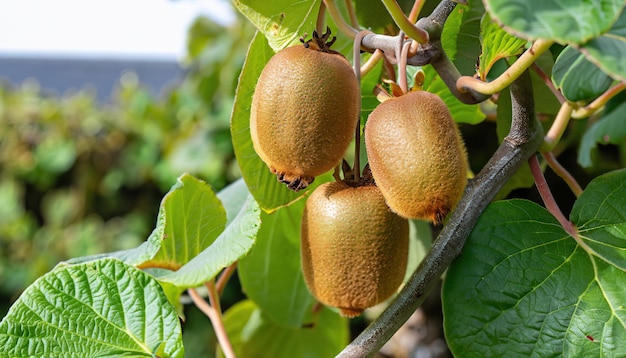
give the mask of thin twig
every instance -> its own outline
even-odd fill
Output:
[[[400,292],[383,313],[337,356],[342,358],[355,357],[366,357],[372,355],[380,349],[425,300],[429,292],[435,287],[441,276],[455,258],[460,254],[465,241],[482,212],[508,180],[537,150],[543,138],[534,113],[534,103],[530,76],[526,70],[511,86],[511,92],[513,119],[509,134],[486,165],[468,185],[461,200],[440,233],[426,256]]]
[[[190,288],[188,291],[190,297],[194,303],[210,320],[217,337],[219,343],[225,356],[228,358],[236,358],[233,348],[226,334],[226,331],[223,322],[221,311],[208,303],[200,296],[194,288]],[[214,286],[212,284],[213,288],[209,290],[209,297],[211,297],[211,290],[215,295]]]
[[[457,82],[457,87],[460,92],[466,92],[470,89],[486,95],[495,94],[508,86],[522,73],[531,66],[542,53],[549,49],[554,42],[547,40],[539,39],[534,42],[532,46],[528,49],[503,73],[494,80],[490,82],[484,82],[476,78],[468,76],[461,77]]]
[[[218,296],[221,296],[225,287],[228,282],[230,278],[236,270],[237,266],[237,262],[235,262],[224,269],[219,278],[216,284],[216,289]]]
[[[330,13],[331,17],[337,26],[339,30],[347,36],[352,39],[357,35],[359,31],[346,22],[336,4],[334,0],[323,0],[329,13]]]
[[[317,33],[321,35],[325,32],[325,22],[326,6],[324,2],[321,2],[316,21],[315,29]]]
[[[544,139],[544,142],[542,146],[541,150],[547,152],[551,151],[557,145],[569,123],[573,109],[573,108],[570,102],[567,101],[562,103],[561,107],[556,117]]]
[[[537,74],[551,91],[559,101],[561,104],[567,101],[567,100],[561,92],[555,87],[553,81],[543,70],[536,62],[534,63],[533,63],[531,67]]]
[[[621,82],[610,88],[597,98],[585,107],[575,110],[572,114],[572,118],[580,119],[585,118],[591,115],[604,106],[609,100],[622,91],[626,88],[626,83]]]
[[[352,0],[345,0],[346,7],[348,12],[348,14],[352,27],[356,29],[360,28]]]
[[[411,45],[412,41],[408,41],[404,43],[400,52],[400,55],[398,63],[398,84],[404,94],[408,93],[407,70],[406,72],[407,64],[407,57],[409,49]]]
[[[582,194],[583,190],[580,185],[567,169],[562,166],[558,161],[553,153],[554,152],[541,152],[542,155],[551,169],[565,182],[576,197],[578,197]]]
[[[535,184],[547,210],[556,218],[567,233],[573,237],[577,237],[577,232],[576,228],[564,215],[560,209],[553,196],[543,174],[536,155],[534,155],[529,159],[529,163],[532,174],[535,181]]]
[[[403,32],[411,38],[420,43],[427,43],[429,40],[429,33],[414,25],[406,16],[396,1],[397,0],[382,0],[383,3],[394,21]]]

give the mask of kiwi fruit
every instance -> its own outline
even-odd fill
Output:
[[[316,188],[307,199],[302,221],[301,246],[302,268],[306,283],[310,291],[321,303],[339,308],[341,314],[347,317],[356,317],[365,309],[380,303],[396,292],[403,280],[407,264],[409,228],[408,221],[391,212],[378,188],[373,185],[353,186],[341,181],[325,183]]]
[[[447,106],[437,95],[423,91],[414,91],[385,101],[375,108],[369,116],[364,130],[367,155],[373,177],[391,209],[404,218],[428,220],[440,224],[447,214],[455,207],[463,193],[467,180],[468,163],[465,147],[457,127]]]
[[[326,42],[330,36],[330,30],[321,36],[314,32],[313,39],[301,45],[286,48],[273,56],[263,69],[256,86],[251,107],[250,130],[254,149],[274,174],[292,190],[296,191],[306,188],[319,175],[329,171],[337,166],[351,142],[359,116],[360,92],[354,72],[351,66],[343,56],[329,48],[334,40]]]

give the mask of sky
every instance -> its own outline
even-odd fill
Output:
[[[234,17],[229,0],[20,0],[2,0],[0,4],[0,55],[51,56],[64,56],[110,58],[134,58],[168,60],[181,60],[185,54],[185,40],[188,27],[197,16],[202,14],[224,24],[232,22]]]

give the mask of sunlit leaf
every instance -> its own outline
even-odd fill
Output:
[[[220,201],[210,187],[204,182],[199,180],[188,174],[183,174],[164,199],[161,208],[165,213],[165,227],[163,233],[163,239],[158,253],[150,260],[142,263],[140,267],[160,267],[175,270],[181,267],[207,247],[212,244],[224,229],[226,222],[226,213]]]
[[[276,51],[298,42],[300,37],[307,33],[310,35],[315,28],[315,24],[318,14],[321,0],[289,1],[266,1],[244,0],[234,0],[233,2],[237,9],[252,22],[267,39],[270,47]]]
[[[481,20],[481,45],[482,51],[479,60],[479,74],[481,79],[485,80],[491,68],[495,62],[501,59],[516,55],[522,52],[527,41],[516,37],[509,34],[500,27],[496,22],[492,20],[488,13]]]
[[[199,286],[215,277],[221,270],[235,262],[247,254],[254,244],[260,223],[260,210],[257,204],[250,195],[236,216],[214,242],[175,272],[158,278],[160,281],[169,282],[177,286],[186,288]]]
[[[183,357],[184,353],[180,323],[175,311],[166,298],[160,285],[151,276],[116,259],[106,259],[79,265],[61,266],[43,276],[26,289],[0,324],[0,355],[14,357],[104,357],[123,356],[146,357]]]
[[[446,337],[454,354],[465,357],[497,357],[510,355],[511,351],[520,356],[560,356],[577,357],[626,356],[626,346],[619,343],[626,340],[626,299],[624,295],[626,283],[626,204],[623,199],[626,195],[626,169],[595,178],[574,204],[570,217],[578,229],[579,240],[568,235],[554,217],[545,209],[534,203],[519,199],[493,203],[486,209],[473,230],[461,255],[448,270],[443,292]]]

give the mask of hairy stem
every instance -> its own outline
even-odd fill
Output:
[[[558,161],[555,156],[552,152],[541,152],[542,155],[548,164],[549,167],[565,182],[577,198],[582,194],[583,190],[579,183],[576,180]]]
[[[490,82],[484,82],[476,78],[468,76],[461,77],[457,82],[457,87],[460,92],[465,92],[471,89],[483,94],[490,95],[499,92],[503,89],[508,86],[522,73],[531,66],[542,53],[549,49],[553,41],[539,39],[528,49],[503,73],[497,78]]]
[[[406,16],[396,1],[397,0],[382,0],[383,3],[394,21],[403,32],[408,36],[416,41],[420,43],[427,43],[429,40],[429,33],[414,25]]]
[[[544,139],[541,150],[545,152],[548,152],[553,150],[560,140],[570,120],[573,109],[571,103],[566,101],[562,103],[561,107],[554,121]]]
[[[193,302],[210,320],[217,337],[219,343],[225,356],[228,358],[235,358],[236,356],[233,348],[226,334],[226,331],[223,322],[221,311],[219,308],[219,301],[217,301],[218,305],[217,307],[213,304],[208,303],[199,295],[195,289],[189,288],[188,292]],[[215,298],[211,299],[211,295],[215,295],[215,286],[212,280],[211,284],[207,284],[207,288],[209,288],[209,298],[212,302]]]
[[[577,237],[577,231],[575,227],[564,215],[560,209],[553,196],[543,174],[536,155],[533,155],[529,160],[530,168],[537,188],[546,208],[559,222],[565,231],[573,237]]]
[[[585,118],[591,115],[604,106],[609,100],[622,91],[626,88],[626,83],[621,82],[605,91],[602,95],[597,98],[585,107],[575,110],[572,114],[572,118],[580,119]]]
[[[536,152],[542,140],[542,132],[535,118],[531,80],[526,71],[511,86],[513,120],[509,134],[482,170],[469,183],[461,200],[426,256],[398,295],[383,313],[337,356],[340,357],[365,357],[370,356],[380,349],[424,301],[431,290],[435,287],[441,276],[455,258],[460,254],[465,241],[482,212],[512,175]]]

